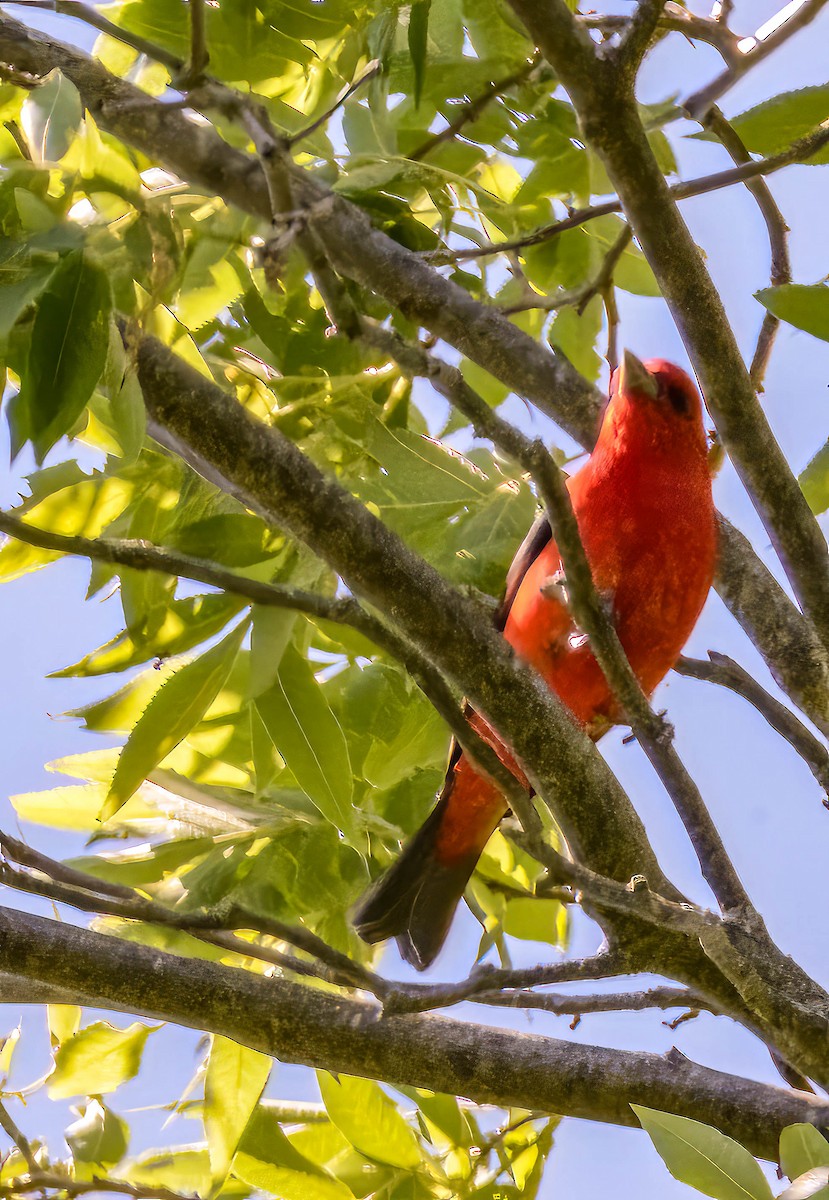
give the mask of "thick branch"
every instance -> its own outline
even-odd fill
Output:
[[[829,1102],[756,1083],[691,1063],[498,1030],[428,1015],[379,1018],[376,1006],[196,959],[188,959],[4,908],[0,913],[0,969],[70,991],[79,1003],[144,1015],[218,1033],[287,1061],[465,1096],[477,1102],[566,1114],[630,1126],[634,1124],[631,1101],[714,1124],[757,1154],[774,1158],[781,1128],[798,1121],[829,1127]]]

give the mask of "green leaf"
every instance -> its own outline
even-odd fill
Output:
[[[414,102],[415,108],[419,108],[427,60],[428,44],[428,29],[431,0],[414,0],[410,10],[408,33],[408,45],[414,71]]]
[[[350,831],[353,821],[352,799],[353,781],[348,749],[342,729],[331,710],[309,664],[292,645],[283,652],[275,682],[271,688],[256,698],[256,707],[269,736],[301,787],[325,817],[343,831]]]
[[[38,304],[21,392],[27,408],[29,433],[40,461],[58,439],[72,427],[90,398],[106,364],[109,331],[108,324],[111,302],[109,282],[105,272],[87,260],[83,251],[73,251],[61,260]]]
[[[122,1030],[102,1021],[89,1025],[60,1046],[55,1057],[55,1069],[48,1082],[48,1092],[51,1099],[64,1099],[79,1095],[99,1095],[113,1091],[138,1073],[146,1039],[155,1029],[137,1022]]]
[[[127,1152],[129,1131],[127,1124],[97,1099],[93,1099],[82,1109],[78,1118],[63,1133],[76,1163],[89,1163],[111,1166],[119,1162]]]
[[[771,1189],[760,1167],[749,1151],[713,1127],[682,1117],[633,1104],[631,1107],[673,1176],[678,1180],[718,1200],[772,1200]]]
[[[829,440],[810,461],[798,478],[803,493],[810,507],[815,514],[824,513],[829,507]]]
[[[167,609],[164,621],[153,637],[151,644],[136,645],[126,630],[76,663],[50,674],[48,678],[91,677],[123,671],[146,662],[150,658],[168,659],[184,653],[218,633],[243,608],[244,600],[228,594],[206,594],[174,600]]]
[[[304,1171],[259,1160],[247,1154],[238,1153],[234,1161],[234,1174],[259,1192],[275,1196],[282,1200],[353,1200],[353,1193],[345,1184],[331,1176]]]
[[[332,1121],[355,1148],[371,1160],[406,1169],[413,1169],[422,1164],[423,1157],[415,1134],[393,1103],[377,1084],[372,1081],[345,1075],[334,1076],[318,1070],[317,1077],[325,1107]]]
[[[829,1141],[815,1126],[804,1123],[798,1123],[783,1129],[780,1136],[780,1166],[785,1174],[791,1181],[813,1168],[829,1166]]]
[[[247,623],[243,622],[217,645],[195,660],[180,668],[162,684],[135,725],[121,753],[101,815],[102,820],[108,820],[123,806],[149,774],[187,735],[205,714],[229,676],[247,629]]]
[[[213,1183],[221,1183],[226,1177],[244,1131],[266,1085],[271,1067],[271,1058],[227,1038],[213,1035],[205,1079],[203,1117]]]
[[[565,906],[554,900],[530,897],[518,897],[508,900],[503,926],[506,933],[519,939],[544,942],[559,946],[564,941],[567,931],[567,916]]]
[[[765,155],[775,154],[789,146],[792,142],[809,133],[829,117],[829,83],[780,94],[731,119],[732,126],[750,152]],[[812,165],[829,163],[829,149],[824,148],[806,162]],[[717,140],[715,134],[705,132],[692,135],[701,140]]]
[[[47,1018],[51,1044],[54,1046],[58,1046],[76,1034],[80,1028],[81,1014],[81,1008],[76,1005],[47,1005]]]
[[[549,336],[551,344],[565,355],[579,373],[592,382],[598,378],[601,361],[595,349],[595,344],[603,324],[603,309],[600,297],[595,296],[588,304],[583,313],[579,313],[575,307],[570,306],[563,309],[556,315],[550,330]]]
[[[9,242],[0,252],[0,339],[5,339],[26,308],[35,301],[48,284],[55,269],[55,262],[34,262],[24,249]]]
[[[62,158],[76,136],[83,112],[80,96],[76,87],[57,67],[45,76],[40,84],[29,92],[21,107],[20,119],[33,159],[37,162],[55,162]]]
[[[829,340],[829,285],[823,284],[811,285],[785,284],[778,287],[765,289],[755,293],[755,297],[772,313],[781,319],[823,340]]]

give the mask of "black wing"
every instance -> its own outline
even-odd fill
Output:
[[[504,594],[495,613],[495,626],[499,631],[503,631],[514,599],[528,569],[552,538],[551,528],[547,515],[541,512],[534,522],[514,557],[507,574]]]

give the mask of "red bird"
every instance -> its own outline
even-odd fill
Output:
[[[615,372],[595,449],[587,463],[568,481],[568,489],[597,588],[607,598],[622,645],[645,692],[650,694],[676,661],[702,609],[713,578],[716,552],[716,529],[701,398],[693,382],[681,368],[656,358],[644,364],[627,351],[620,369]],[[455,743],[438,804],[396,861],[362,898],[354,919],[358,934],[371,943],[395,936],[403,958],[422,971],[434,960],[446,937],[458,903],[482,851],[508,809],[498,789],[478,773]],[[560,557],[546,516],[535,522],[510,568],[496,623],[520,657],[534,666],[581,726],[596,739],[620,717],[602,672],[569,610]],[[482,716],[473,712],[469,719],[526,787],[524,774]]]

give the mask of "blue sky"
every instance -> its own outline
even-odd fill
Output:
[[[824,916],[829,817],[811,773],[744,702],[704,683],[671,677],[656,697],[677,727],[679,751],[699,783],[735,862],[777,941],[823,984],[829,986],[829,927]],[[4,752],[0,757],[0,825],[13,831],[16,821],[6,796],[55,784],[42,763],[101,743],[57,715],[105,692],[102,681],[45,680],[46,673],[78,658],[121,628],[117,600],[83,602],[89,568],[72,560],[0,588],[0,657],[5,685],[0,692]],[[670,1178],[643,1134],[568,1120],[559,1128],[542,1195],[591,1200],[611,1193],[619,1200],[655,1194],[667,1200],[691,1194]],[[768,284],[768,245],[762,221],[745,189],[736,188],[683,203],[683,212],[704,251],[746,357],[750,356],[763,312],[752,293]],[[670,1033],[656,1014],[590,1016],[572,1033],[566,1020],[513,1013],[510,1024],[565,1039],[663,1052],[675,1044],[693,1060],[778,1083],[764,1048],[729,1022],[705,1015]],[[762,402],[793,469],[800,470],[829,435],[829,345],[784,326],[778,338]],[[694,898],[708,897],[678,819],[638,748],[614,733],[601,746],[640,811],[669,875]],[[793,275],[797,282],[814,283],[829,274],[829,170],[798,166],[772,177],[772,189],[791,227]],[[829,8],[811,26],[743,80],[721,103],[730,116],[777,92],[828,81]],[[118,1094],[118,1107],[163,1103],[176,1098],[196,1063],[197,1036],[168,1028],[150,1038],[142,1077]],[[665,99],[682,79],[686,94],[720,70],[715,52],[671,36],[650,58],[641,77],[640,97],[648,102]],[[676,331],[661,301],[624,297],[622,341],[643,358],[657,356],[687,362]],[[774,690],[756,652],[713,595],[688,648],[697,655],[713,647],[735,657]],[[752,538],[760,554],[777,570],[767,539],[734,473],[726,466],[716,483],[717,505]],[[46,1061],[45,1019],[33,1009],[24,1016],[27,1035],[12,1080],[18,1087],[42,1072]],[[457,978],[467,974],[478,938],[469,915],[459,918],[434,977]],[[726,155],[714,144],[677,139],[682,177],[697,176],[727,165]],[[30,1134],[47,1132],[58,1149],[66,1111],[36,1099],[20,1117]],[[278,1065],[272,1094],[303,1097],[315,1094],[305,1071]],[[26,838],[53,855],[77,853],[78,839],[27,826]],[[737,5],[731,24],[745,33],[775,12],[778,4],[754,1]],[[26,463],[0,475],[0,504],[14,503]],[[135,1116],[135,1149],[151,1144],[159,1125],[157,1115]],[[588,953],[596,946],[596,930],[582,920],[575,927],[572,951]],[[17,1012],[2,1009],[0,1035],[17,1024]],[[193,1140],[199,1131],[191,1125],[180,1128],[174,1140]],[[492,1010],[468,1009],[474,1020],[493,1021]],[[537,947],[521,947],[519,960],[538,960]],[[509,406],[515,420],[528,421],[522,403]],[[0,462],[8,462],[5,428],[0,433]],[[391,974],[403,973],[391,951],[385,963]],[[79,26],[63,21],[59,25],[67,39]]]

